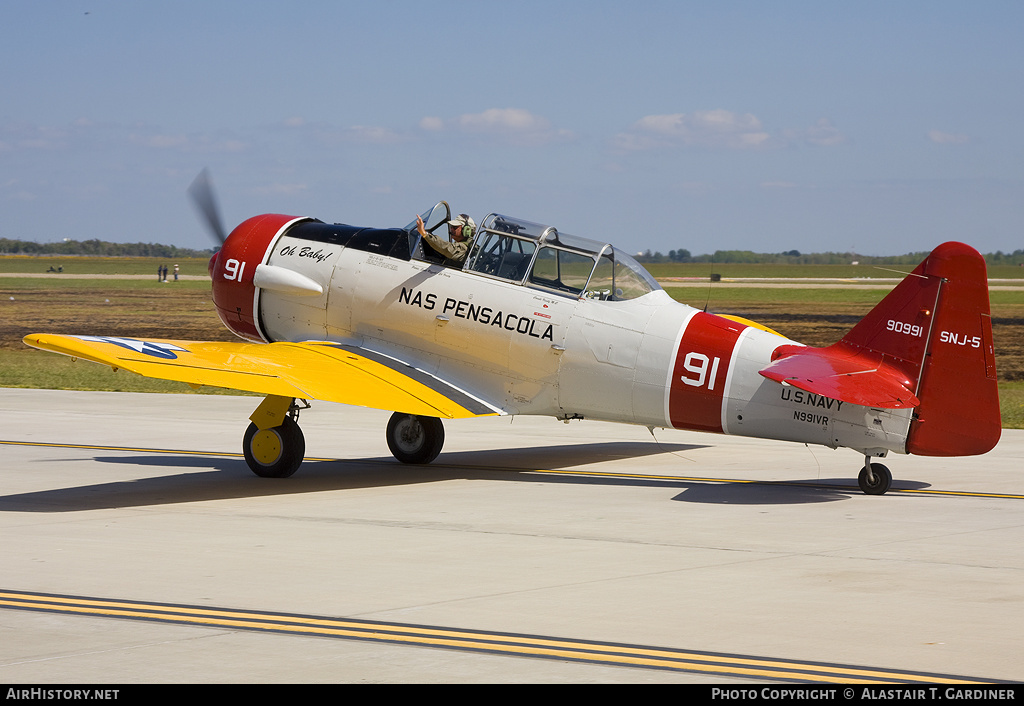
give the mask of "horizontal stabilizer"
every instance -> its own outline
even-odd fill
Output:
[[[766,378],[816,394],[853,404],[884,409],[899,409],[919,406],[920,402],[910,389],[911,381],[897,369],[883,361],[883,356],[870,351],[858,350],[839,343],[826,348],[818,348],[790,345],[782,346],[775,351],[776,360],[759,372]]]

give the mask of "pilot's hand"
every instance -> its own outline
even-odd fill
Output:
[[[424,223],[421,216],[417,214],[416,218],[417,226],[418,233],[422,236],[426,236],[425,228]]]

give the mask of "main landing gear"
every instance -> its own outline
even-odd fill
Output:
[[[865,494],[876,495],[881,495],[887,492],[891,486],[892,480],[892,475],[889,469],[885,465],[877,463],[870,463],[871,456],[865,456],[865,465],[861,470],[858,477],[858,483],[861,489]]]
[[[299,410],[310,407],[305,403],[300,407],[292,397],[267,396],[250,417],[251,422],[243,437],[243,452],[247,465],[258,476],[272,478],[285,478],[294,474],[304,460],[305,448],[304,438],[298,423]],[[387,443],[396,459],[407,464],[428,464],[438,456],[444,443],[444,430],[440,419],[395,412],[387,426]]]
[[[280,478],[289,477],[295,473],[304,458],[305,448],[304,438],[297,421],[300,408],[292,398],[268,396],[251,416],[251,422],[243,436],[243,454],[250,469],[260,477]]]
[[[428,464],[438,456],[444,443],[444,431],[441,421],[436,418],[405,414],[395,412],[387,424],[387,443],[394,457],[405,464]]]
[[[303,435],[297,423],[287,416],[279,426],[261,430],[252,422],[248,427],[243,438],[243,452],[247,463],[252,471],[258,476],[280,478],[292,476],[303,460],[305,448]]]

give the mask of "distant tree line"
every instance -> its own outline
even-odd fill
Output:
[[[916,265],[927,256],[929,252],[919,252],[890,256],[868,256],[851,253],[804,253],[794,250],[777,253],[761,253],[745,250],[718,250],[711,254],[693,255],[685,248],[669,250],[667,254],[647,250],[636,258],[643,263],[731,263],[806,265],[811,264],[849,264],[854,261],[867,265]],[[116,257],[149,257],[170,259],[192,257],[206,258],[213,254],[213,249],[200,250],[152,243],[113,243],[96,239],[81,241],[74,240],[46,243],[0,238],[0,255],[30,255]],[[998,251],[984,256],[989,265],[1024,265],[1024,248],[1008,253]]]
[[[42,243],[4,238],[0,238],[0,254],[9,255],[119,257],[150,257],[171,259],[193,257],[209,257],[214,250],[202,250],[150,243],[113,243],[95,239],[82,241],[71,240],[49,243]]]
[[[722,263],[807,265],[811,264],[848,265],[855,261],[865,265],[915,265],[921,262],[930,252],[915,252],[902,255],[886,256],[869,256],[850,253],[800,253],[797,249],[779,253],[760,253],[744,250],[718,250],[713,253],[694,256],[686,249],[669,250],[667,255],[649,250],[638,255],[637,259],[643,263]],[[1019,249],[1009,253],[997,252],[984,255],[986,262],[991,265],[1024,265],[1024,249]]]

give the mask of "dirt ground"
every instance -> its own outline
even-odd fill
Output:
[[[239,340],[223,326],[215,312],[209,291],[177,289],[171,284],[159,290],[134,290],[114,287],[82,290],[10,290],[0,288],[0,349],[23,349],[22,337],[30,333],[80,334],[224,341]]]
[[[238,340],[221,323],[215,313],[209,291],[179,288],[171,284],[159,289],[91,288],[84,290],[48,290],[0,289],[0,349],[24,349],[22,337],[30,333],[88,334],[192,340]],[[860,319],[864,307],[818,302],[814,313],[789,311],[793,306],[756,303],[740,305],[721,312],[741,315],[763,324],[796,341],[817,346],[833,344]],[[1005,381],[1024,380],[1024,306],[997,307],[993,307],[993,328],[999,378]]]

